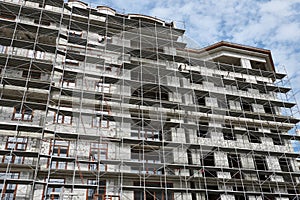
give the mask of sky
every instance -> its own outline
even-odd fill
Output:
[[[286,69],[298,103],[300,103],[300,67],[298,63],[300,63],[300,0],[203,0],[165,0],[161,1],[149,0],[90,0],[91,5],[105,5],[115,9],[119,12],[127,14],[132,13],[139,13],[156,17],[164,20],[168,22],[175,21],[178,27],[183,27],[186,31],[186,37],[200,48],[207,46],[222,40],[235,43],[268,49],[272,51],[273,59],[278,70],[282,71],[284,65]]]

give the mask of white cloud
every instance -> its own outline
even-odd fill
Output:
[[[275,43],[275,41],[282,42],[295,42],[300,41],[300,24],[289,22],[291,23],[285,24],[283,24],[279,27],[277,29],[273,38],[272,39]]]

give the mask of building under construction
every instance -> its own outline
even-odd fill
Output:
[[[287,74],[276,72],[270,51],[263,49],[225,42],[220,42],[201,49],[188,49],[183,39],[184,30],[176,27],[176,23],[138,14],[123,14],[104,6],[93,7],[79,1],[71,0],[67,3],[62,0],[0,0],[0,160],[1,198],[7,200],[41,199],[156,200],[293,200],[300,199],[300,173],[297,161],[299,155],[293,151],[293,142],[299,140],[300,134],[290,134],[289,130],[293,128],[298,121],[295,116],[299,114],[295,102],[291,101],[292,91],[287,85]]]

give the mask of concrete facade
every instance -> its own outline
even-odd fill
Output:
[[[0,163],[1,198],[6,199],[50,199],[149,200],[155,199],[168,200],[209,200],[300,199],[299,182],[299,155],[294,152],[291,140],[299,140],[300,135],[289,136],[288,132],[299,121],[292,116],[283,115],[284,111],[294,109],[295,103],[277,97],[287,95],[291,88],[275,85],[287,76],[276,72],[270,51],[226,42],[220,42],[201,49],[189,49],[181,39],[185,31],[176,27],[173,22],[169,23],[153,17],[135,14],[121,14],[108,7],[100,6],[93,8],[79,1],[0,0],[0,64],[1,70],[0,95]]]

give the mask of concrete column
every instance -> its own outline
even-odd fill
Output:
[[[191,144],[195,143],[199,143],[198,142],[197,132],[196,134],[197,130],[192,129],[188,129],[185,135],[186,135],[186,142],[189,143],[193,143]]]
[[[124,190],[123,189],[121,199],[128,200],[130,199],[134,199],[134,191],[130,191]]]
[[[270,180],[274,182],[284,182],[284,180],[282,176],[275,175],[271,175],[271,176]]]
[[[215,165],[217,166],[224,167],[228,167],[228,164],[227,153],[218,151],[219,152],[215,152],[214,154],[215,160]]]
[[[172,140],[174,142],[184,143],[186,142],[185,133],[184,129],[180,128],[171,128]]]
[[[181,103],[182,101],[182,94],[175,92],[173,92],[173,100],[174,102],[178,102]]]
[[[200,152],[196,150],[192,150],[192,160],[193,164],[200,165],[201,164],[200,159]]]
[[[203,81],[203,84],[202,82],[204,89],[212,90],[210,89],[214,88],[214,83],[205,81]]]
[[[218,178],[227,179],[231,179],[231,175],[230,172],[217,172],[217,176]]]
[[[182,128],[177,128],[177,135],[179,138],[181,142],[186,142],[185,134],[185,130]]]
[[[243,168],[254,169],[255,169],[254,162],[254,161],[251,155],[241,155],[241,163]]]
[[[248,95],[249,93],[253,96],[255,96],[259,94],[259,90],[250,88],[248,88]]]
[[[190,200],[191,198],[191,194],[189,193],[174,193],[174,199],[179,200]]]
[[[181,77],[182,87],[189,88],[191,87],[190,79],[182,78]]]
[[[206,106],[218,107],[218,103],[216,98],[206,97],[205,98],[205,102]]]
[[[291,158],[290,163],[293,171],[299,171],[299,164],[297,160],[292,160]]]
[[[5,149],[7,138],[5,137],[0,137],[0,147],[1,149]]]
[[[191,94],[185,94],[183,95],[184,101],[184,102],[186,105],[193,104],[193,98]]]
[[[263,105],[257,104],[252,104],[253,111],[256,112],[265,113]]]
[[[178,148],[174,148],[173,151],[174,159],[174,163],[188,163],[187,154],[186,149],[180,147]]]
[[[249,196],[248,199],[251,200],[262,200],[262,197],[260,196]]]
[[[235,196],[234,195],[222,194],[221,196],[221,200],[235,200]]]
[[[241,110],[241,106],[240,102],[236,101],[229,100],[228,103],[229,101],[229,108],[232,109],[237,110]]]
[[[244,69],[245,68],[251,69],[252,68],[250,60],[245,58],[241,58],[241,65]]]
[[[204,193],[198,193],[196,194],[197,200],[206,200],[206,194]]]
[[[116,156],[115,154],[116,159],[125,160],[131,160],[131,148],[129,144],[123,144],[123,146],[116,146],[116,151],[117,149]],[[113,150],[114,148],[112,145],[109,150]],[[113,158],[113,155],[112,156]]]

